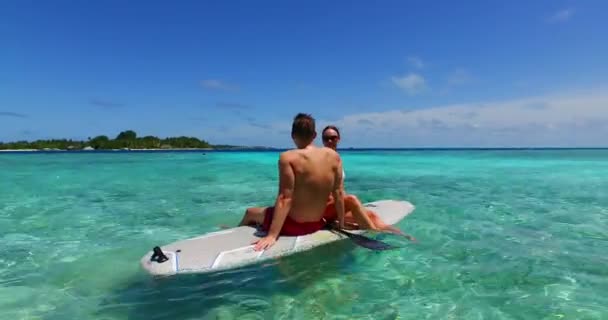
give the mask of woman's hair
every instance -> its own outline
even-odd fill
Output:
[[[337,127],[333,125],[329,125],[327,126],[323,129],[322,134],[324,134],[324,132],[330,129],[333,129],[338,135],[338,137],[340,137],[340,133]]]

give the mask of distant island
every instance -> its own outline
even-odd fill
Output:
[[[193,137],[180,136],[176,137],[159,138],[154,136],[150,136],[138,137],[135,131],[131,130],[127,130],[119,133],[114,139],[110,139],[108,136],[102,135],[82,141],[67,139],[58,139],[27,141],[5,142],[0,142],[0,150],[27,150],[31,151],[70,150],[194,150],[228,150],[233,149],[240,150],[244,149],[251,150],[272,150],[275,148],[222,145],[213,145],[206,141]]]

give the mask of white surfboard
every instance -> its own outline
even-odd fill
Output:
[[[329,230],[321,230],[314,233],[302,236],[280,236],[272,247],[263,251],[254,251],[252,242],[265,235],[255,228],[247,226],[243,226],[209,233],[200,236],[172,243],[158,248],[168,260],[162,261],[154,257],[154,250],[149,252],[140,259],[142,268],[152,275],[166,276],[187,273],[207,273],[229,269],[256,263],[273,258],[289,255],[339,240],[348,239],[345,235]],[[363,204],[369,209],[375,212],[385,223],[393,225],[397,223],[414,211],[415,206],[406,201],[386,200],[382,200]],[[361,233],[365,230],[348,230],[352,233]]]

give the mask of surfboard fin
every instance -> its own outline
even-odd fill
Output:
[[[155,261],[159,263],[162,263],[168,260],[170,259],[162,252],[162,251],[159,246],[157,246],[153,248],[153,255],[151,256],[150,261]]]

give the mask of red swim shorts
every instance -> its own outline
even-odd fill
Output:
[[[285,219],[283,226],[280,232],[280,235],[289,236],[297,236],[309,234],[313,233],[320,230],[324,228],[326,223],[322,219],[321,221],[307,222],[298,222],[294,220],[287,216]],[[262,229],[266,232],[268,232],[270,228],[274,213],[274,207],[269,207],[265,209],[265,216],[264,221],[262,225]]]
[[[338,219],[337,214],[337,210],[334,202],[330,202],[326,207],[323,218],[329,222],[332,222]]]

